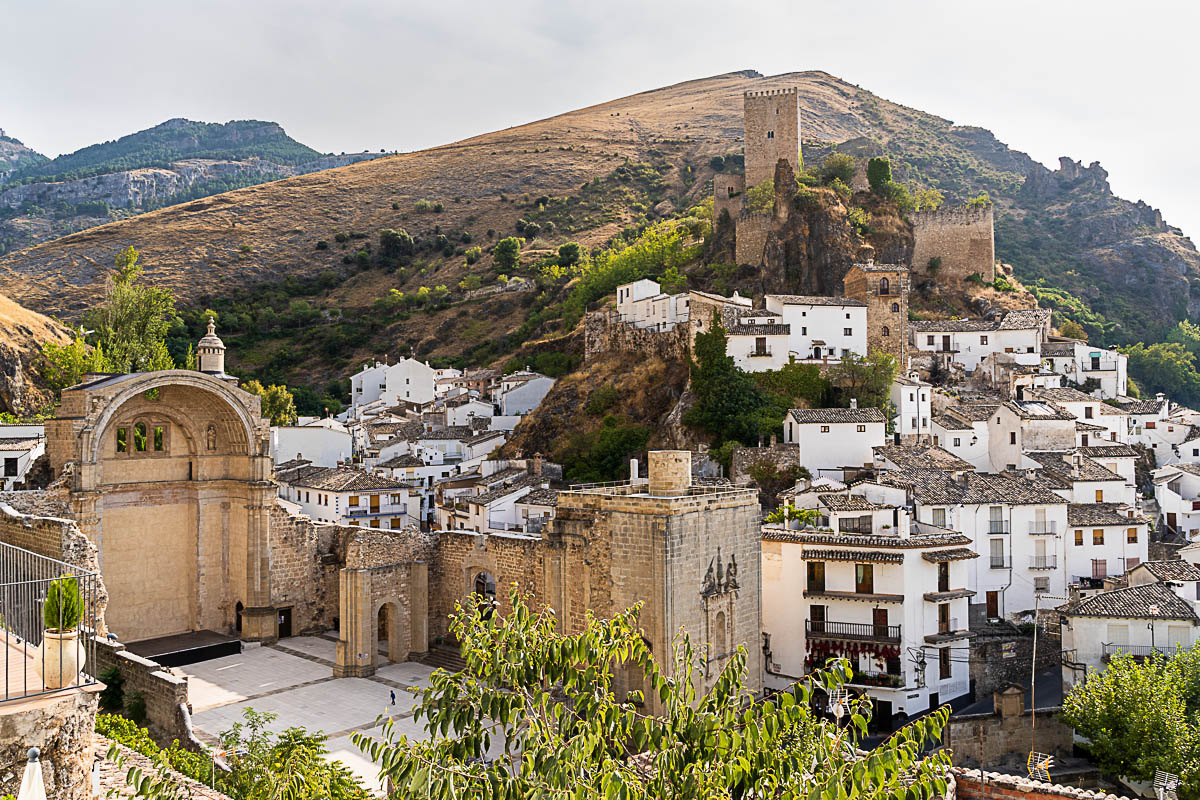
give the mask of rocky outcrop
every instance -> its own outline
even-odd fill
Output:
[[[21,415],[33,413],[47,407],[53,399],[42,383],[35,366],[40,355],[42,345],[47,342],[66,343],[69,339],[69,332],[64,326],[46,317],[23,308],[0,294],[0,411]]]

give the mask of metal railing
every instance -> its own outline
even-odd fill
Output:
[[[988,520],[988,534],[1005,534],[1010,533],[1011,528],[1010,521],[1002,520]]]
[[[1030,557],[1029,564],[1029,569],[1057,569],[1057,555],[1036,555]]]
[[[1006,555],[1004,556],[990,556],[989,560],[990,568],[993,569],[1007,569],[1011,567],[1011,562],[1009,557]]]
[[[57,676],[46,672],[53,668],[51,647],[77,647],[81,665],[86,669],[96,667],[95,635],[98,603],[98,578],[96,573],[4,543],[0,543],[0,629],[5,637],[4,690],[0,703],[33,697],[62,690],[46,688],[47,682],[76,687],[93,685],[97,682],[94,676],[81,671],[78,677],[63,674],[61,664]],[[41,647],[45,627],[43,611],[47,593],[53,581],[72,576],[78,585],[82,602],[82,616],[78,628],[76,645],[48,640],[46,649]]]
[[[764,350],[756,350],[748,352],[748,357],[754,358],[755,357],[772,357],[772,352],[769,348]]]
[[[387,505],[378,507],[373,509],[365,506],[357,506],[349,507],[346,512],[346,516],[352,518],[361,517],[380,516],[399,515],[407,513],[407,504],[400,504],[398,505]]]
[[[1028,533],[1032,535],[1053,535],[1057,534],[1057,530],[1056,521],[1035,521],[1029,523]]]
[[[1169,655],[1175,651],[1175,647],[1143,645],[1136,645],[1105,643],[1102,646],[1102,657],[1107,659],[1119,653],[1123,653],[1138,658],[1145,658],[1157,654]]]
[[[855,670],[853,675],[848,682],[849,685],[855,685],[888,688],[903,688],[905,684],[905,679],[904,675],[885,672],[877,672],[861,670]]]
[[[876,641],[882,641],[899,643],[901,636],[901,625],[877,625],[869,623],[852,623],[816,620],[805,620],[806,634],[811,637],[822,638]]]

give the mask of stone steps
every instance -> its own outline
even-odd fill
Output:
[[[420,657],[420,661],[431,666],[443,668],[451,672],[461,671],[466,667],[466,663],[461,657],[457,648],[444,645],[432,645],[428,653]]]

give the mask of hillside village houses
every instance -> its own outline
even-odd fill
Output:
[[[22,485],[33,464],[44,454],[46,441],[44,424],[0,424],[0,489],[8,491]]]

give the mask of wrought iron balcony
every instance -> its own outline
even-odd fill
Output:
[[[903,675],[884,672],[875,672],[859,670],[855,670],[853,675],[848,682],[848,685],[889,688],[903,688],[905,684],[905,679]]]
[[[869,623],[854,623],[827,621],[806,620],[806,635],[811,638],[845,640],[885,642],[899,644],[901,637],[901,625],[877,625]]]
[[[1009,556],[1005,555],[1006,556],[990,556],[989,563],[991,569],[1006,569],[1011,568],[1011,561]]]
[[[768,358],[772,356],[772,350],[769,348],[765,349],[757,349],[749,352],[747,356],[753,358],[758,357],[768,357]]]
[[[1057,535],[1057,529],[1056,521],[1044,521],[1038,521],[1030,522],[1028,528],[1029,535]]]
[[[1038,570],[1047,569],[1057,569],[1057,555],[1036,555],[1030,557],[1029,568]]]
[[[1102,660],[1106,662],[1119,653],[1129,655],[1137,659],[1144,659],[1156,654],[1171,655],[1177,648],[1157,645],[1136,645],[1105,643],[1102,646]]]
[[[988,520],[988,534],[1006,534],[1011,532],[1011,526],[1010,521],[1004,520]]]

